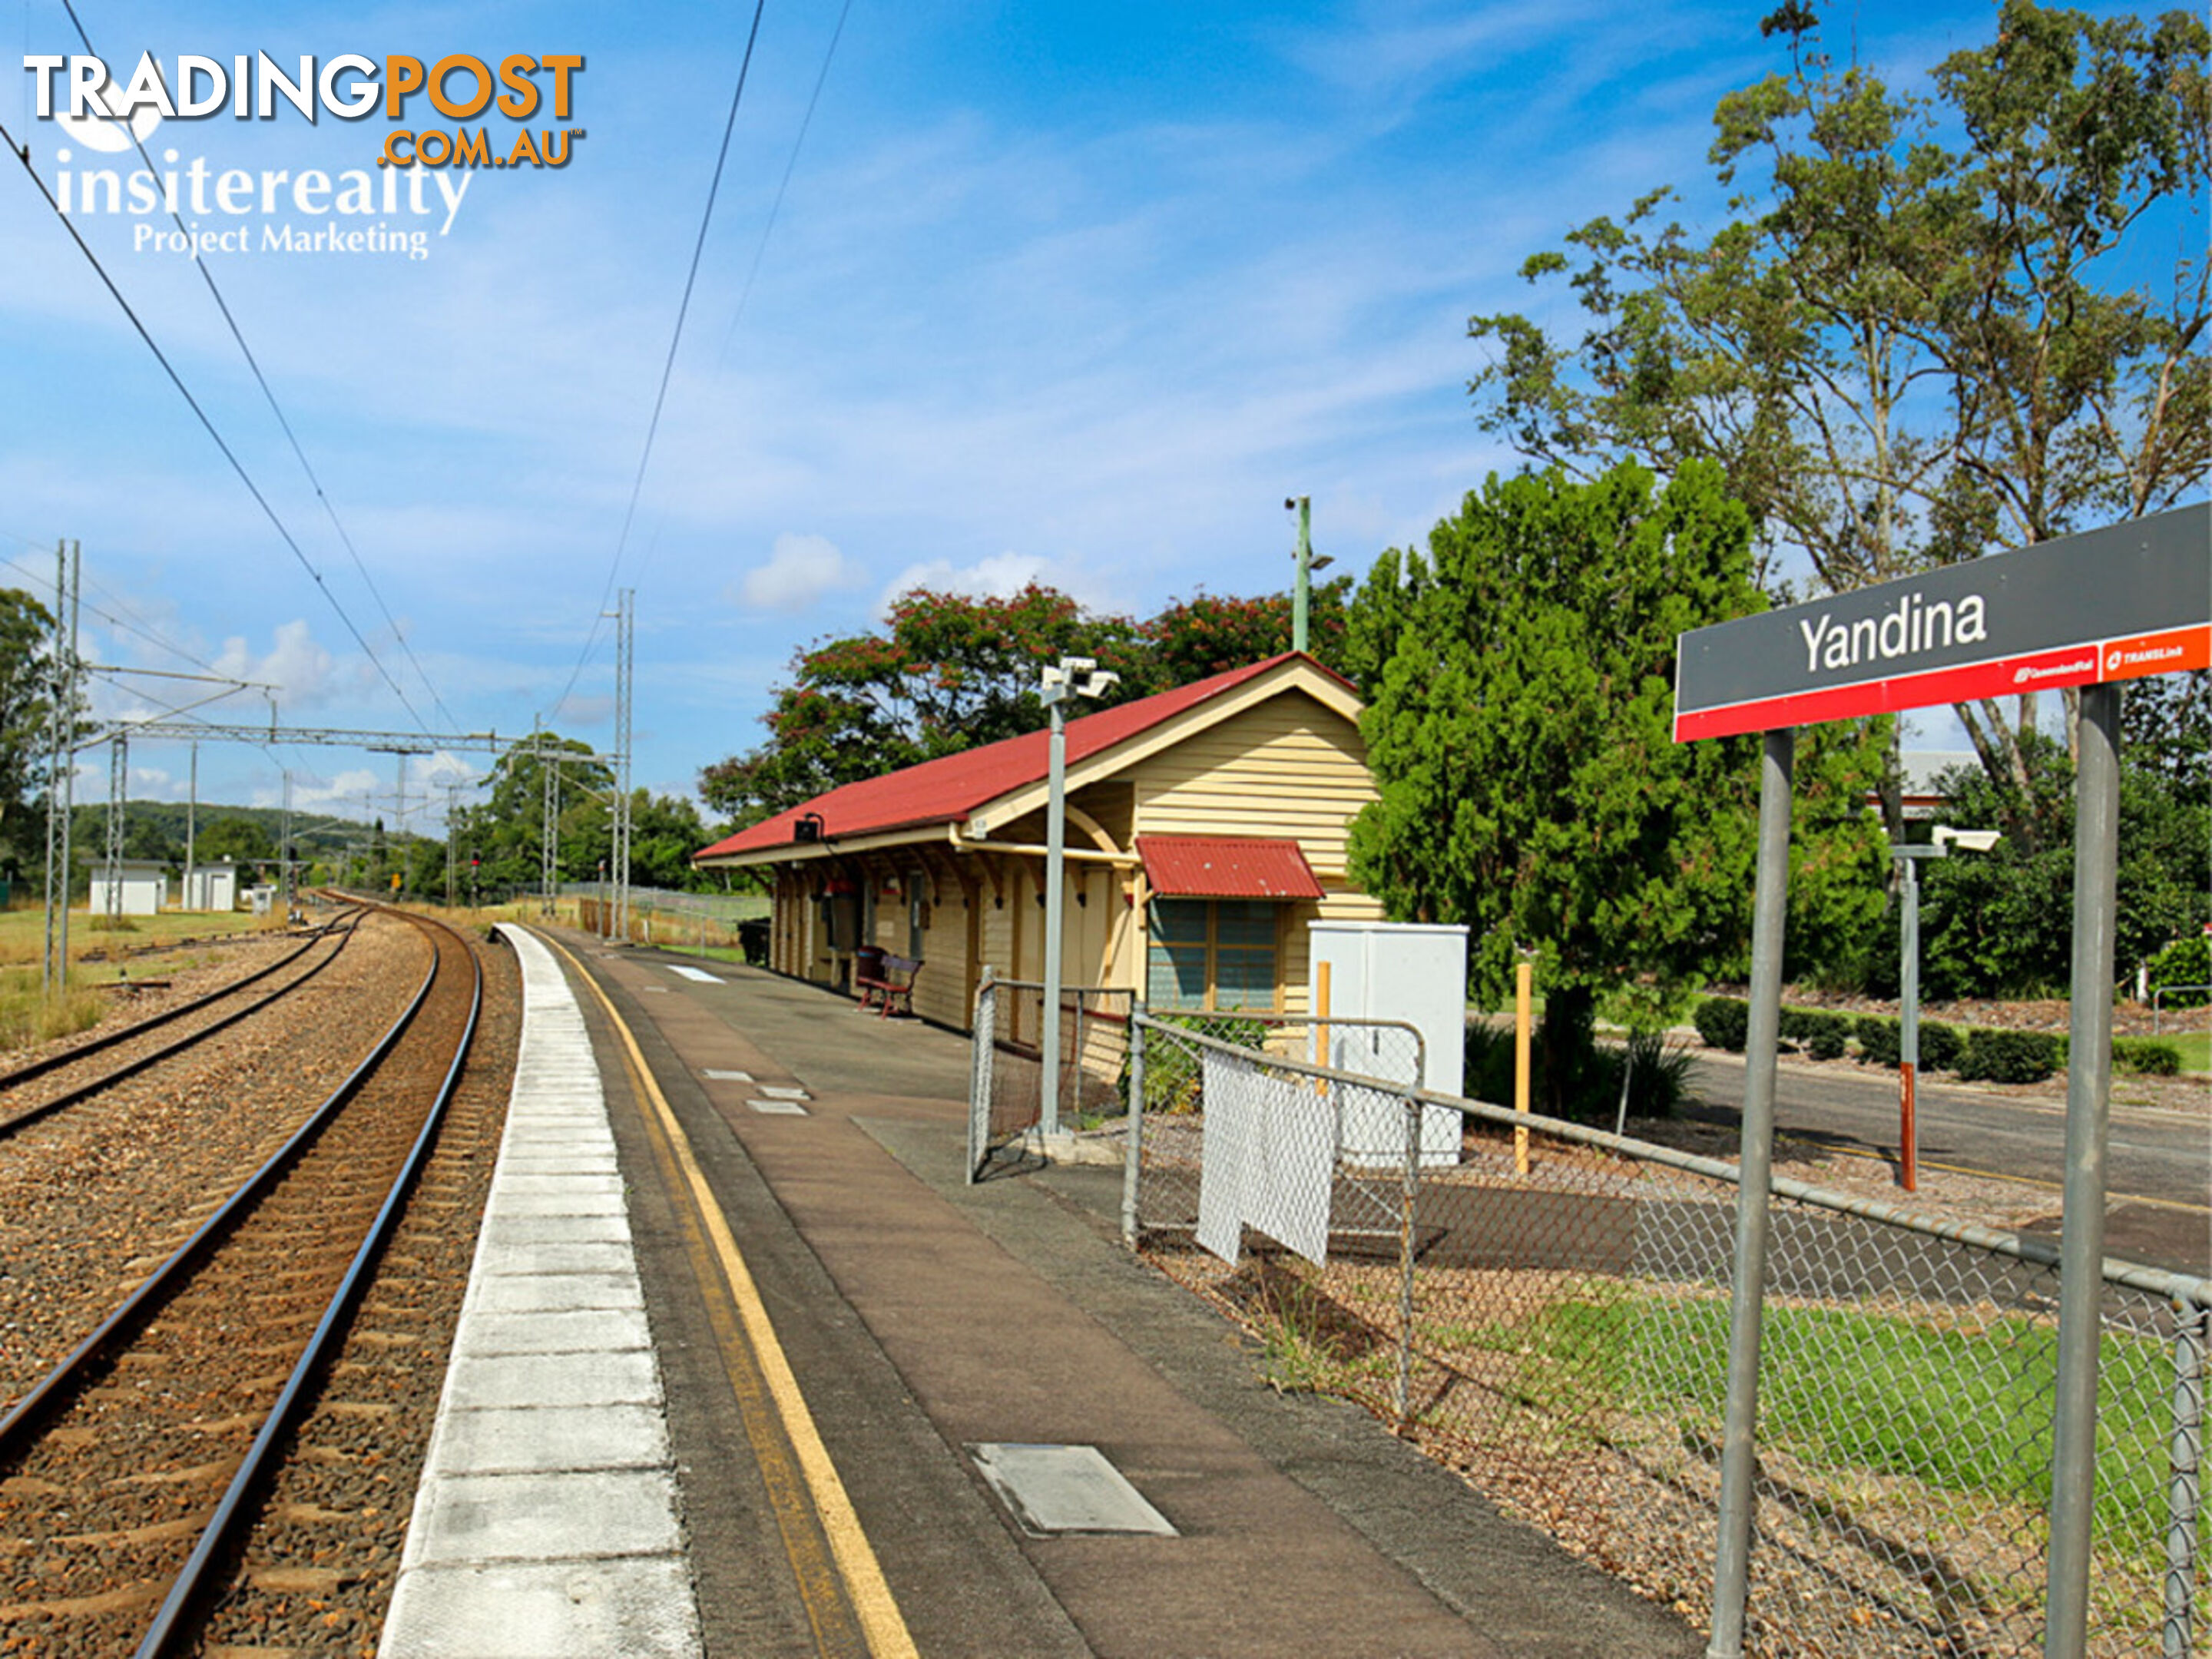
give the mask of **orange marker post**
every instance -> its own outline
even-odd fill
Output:
[[[1523,960],[1516,966],[1516,1048],[1515,1111],[1525,1116],[1530,1110],[1531,1078],[1531,1018],[1534,965]],[[1528,1131],[1524,1127],[1516,1127],[1515,1133],[1515,1159],[1516,1174],[1526,1176],[1530,1170]]]

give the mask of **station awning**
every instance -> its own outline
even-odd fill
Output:
[[[1165,836],[1139,836],[1135,842],[1152,893],[1160,896],[1284,900],[1321,899],[1325,894],[1297,842],[1291,839]]]

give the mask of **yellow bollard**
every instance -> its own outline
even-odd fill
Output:
[[[1516,1114],[1525,1115],[1530,1111],[1531,1075],[1531,1018],[1534,965],[1524,960],[1516,965],[1516,1069],[1514,1107]],[[1515,1159],[1516,1173],[1524,1176],[1529,1172],[1528,1130],[1517,1127],[1515,1133]]]

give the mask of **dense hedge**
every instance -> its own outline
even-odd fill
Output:
[[[1964,1079],[2009,1082],[2038,1081],[2067,1065],[2069,1043],[2064,1034],[1972,1027],[1963,1029],[1923,1019],[1919,1025],[1919,1070],[1923,1073],[1949,1071]],[[1893,1070],[1901,1062],[1902,1024],[1897,1017],[1868,1014],[1852,1018],[1821,1011],[1784,1007],[1780,1013],[1780,1036],[1801,1045],[1814,1059],[1834,1059],[1844,1053],[1844,1037],[1855,1040],[1860,1063]],[[2178,1075],[2181,1057],[2177,1045],[2159,1039],[2121,1037],[2113,1039],[2113,1056],[2118,1069],[2145,1075]],[[1698,1027],[1709,1043],[1740,1051],[1744,1046],[1748,1006],[1737,999],[1711,998],[1698,1010]]]
[[[1901,1060],[1901,1023],[1898,1018],[1864,1014],[1854,1022],[1853,1034],[1859,1047],[1859,1058],[1862,1063],[1894,1068]]]
[[[1959,1028],[1939,1023],[1923,1020],[1919,1025],[1920,1071],[1953,1071],[1965,1076],[1960,1066],[1966,1040]]]
[[[1844,1054],[1852,1023],[1848,1016],[1825,1011],[1785,1008],[1781,1012],[1781,1035],[1787,1040],[1798,1043],[1813,1059],[1823,1060],[1840,1058]]]
[[[2119,1069],[2143,1075],[2176,1076],[2180,1071],[2180,1051],[2177,1045],[2160,1039],[2143,1037],[2116,1037],[2112,1044],[2115,1064]]]
[[[1693,1022],[1702,1039],[1710,1046],[1735,1052],[1743,1051],[1747,1037],[1748,1003],[1740,999],[1717,996],[1705,998],[1694,1011]]]
[[[1965,1047],[1954,1068],[1960,1079],[2010,1084],[2032,1083],[2051,1076],[2062,1062],[2062,1047],[2056,1035],[2044,1032],[1976,1027],[1968,1029]]]

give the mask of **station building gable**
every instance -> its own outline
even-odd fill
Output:
[[[1379,918],[1381,909],[1353,884],[1346,865],[1349,821],[1376,793],[1357,724],[1361,706],[1348,684],[1309,658],[1292,653],[1068,722],[1062,977],[1065,984],[1133,989],[1158,1008],[1302,1012],[1305,1004],[1307,921]],[[1048,738],[1042,731],[844,786],[696,854],[700,867],[763,869],[773,895],[769,966],[787,975],[848,990],[863,947],[922,961],[912,1001],[918,1015],[964,1030],[985,967],[1002,979],[1042,979]]]

